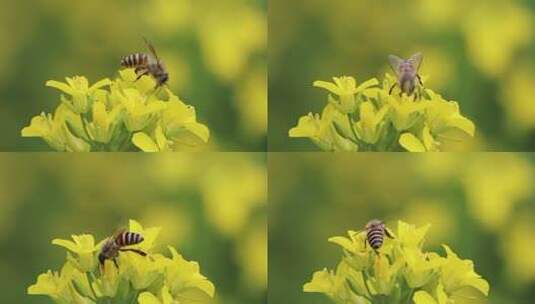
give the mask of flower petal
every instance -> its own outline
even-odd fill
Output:
[[[340,95],[341,91],[339,87],[335,84],[330,82],[322,81],[315,81],[313,84],[314,87],[322,88],[327,90],[332,93],[338,95]]]
[[[156,142],[147,134],[143,132],[138,132],[133,135],[132,140],[133,144],[144,152],[159,152],[159,148]]]
[[[416,136],[411,133],[404,133],[400,136],[399,140],[399,144],[408,151],[411,152],[426,152],[426,149],[424,145]]]
[[[67,94],[72,95],[73,95],[74,91],[73,90],[68,84],[61,82],[53,80],[50,80],[46,82],[46,86],[55,88]]]

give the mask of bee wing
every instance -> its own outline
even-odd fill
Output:
[[[398,75],[399,75],[399,68],[400,64],[404,62],[404,60],[397,56],[393,55],[389,55],[388,57],[390,65],[393,71]]]
[[[152,45],[144,36],[143,39],[148,48],[152,54],[156,59],[158,62],[159,60],[159,58],[154,47]]]
[[[420,66],[423,59],[423,54],[420,52],[413,54],[408,60],[412,63],[415,68],[416,72],[418,70]]]

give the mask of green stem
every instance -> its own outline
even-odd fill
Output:
[[[358,141],[359,138],[358,137],[354,128],[353,124],[353,120],[350,113],[348,113],[347,116],[349,124],[349,126],[356,141]]]
[[[135,304],[140,293],[139,289],[138,291],[137,289],[136,292],[135,291],[134,296],[130,302],[130,304]]]
[[[88,281],[88,283],[90,287],[91,291],[93,295],[93,298],[96,302],[97,300],[97,296],[92,284],[92,280],[90,280],[89,275],[90,272],[86,272],[86,277]],[[94,282],[95,279],[94,274],[91,271],[92,278]]]
[[[406,303],[409,304],[411,304],[412,296],[414,292],[414,288],[412,288],[409,293],[408,296]]]
[[[367,270],[365,270],[361,273],[363,273],[363,278],[365,287],[367,291],[370,296],[370,298],[373,298],[373,296],[368,285],[368,280],[369,276],[367,272]],[[374,301],[369,300],[372,302]]]
[[[124,139],[120,146],[120,152],[128,152],[131,146],[131,140],[133,136],[133,132],[129,132],[128,136]]]
[[[80,113],[79,115],[80,117],[84,132],[87,138],[87,139],[91,141],[91,139],[89,135],[88,129],[82,114]]]
[[[388,148],[389,151],[392,152],[394,148],[399,141],[399,136],[400,138],[401,132],[396,130],[395,129],[394,127],[395,132],[396,132],[394,137]]]

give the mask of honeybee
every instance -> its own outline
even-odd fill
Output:
[[[122,67],[130,68],[134,68],[137,75],[137,80],[144,75],[151,75],[155,79],[157,83],[157,87],[164,85],[168,80],[169,76],[167,71],[161,59],[160,60],[152,44],[145,38],[143,38],[151,54],[143,53],[134,53],[126,56],[122,58],[120,63]]]
[[[398,78],[398,82],[393,85],[392,86],[389,91],[389,94],[391,94],[394,87],[398,85],[402,93],[406,93],[409,96],[413,94],[415,90],[418,83],[423,86],[422,80],[418,73],[418,70],[421,64],[423,57],[422,53],[418,52],[406,60],[394,55],[388,55],[390,65],[393,70]]]
[[[366,234],[365,245],[367,241],[372,248],[377,254],[377,251],[382,245],[384,241],[384,237],[386,236],[390,238],[394,238],[393,236],[383,222],[377,219],[372,219],[367,223],[365,227]]]
[[[134,252],[142,256],[146,256],[147,254],[141,250],[132,248],[122,248],[124,247],[141,243],[144,239],[142,235],[138,233],[127,231],[125,229],[121,229],[113,235],[107,239],[102,247],[98,256],[99,263],[104,266],[105,260],[112,259],[117,268],[118,266],[116,259],[118,256],[120,251],[127,251]]]

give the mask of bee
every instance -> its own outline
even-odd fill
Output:
[[[143,38],[151,54],[143,53],[134,53],[126,56],[121,59],[120,66],[128,68],[134,68],[138,79],[145,75],[151,75],[155,79],[157,83],[157,87],[164,85],[168,80],[169,76],[167,71],[161,59],[160,60],[154,48],[152,45],[147,39]]]
[[[112,236],[108,238],[102,247],[98,256],[98,259],[101,266],[104,266],[105,260],[112,259],[117,268],[118,266],[116,259],[118,256],[120,251],[127,251],[134,252],[142,256],[146,256],[147,254],[139,249],[129,248],[122,248],[124,247],[141,243],[144,239],[142,235],[138,233],[127,231],[123,229],[117,232]]]
[[[422,53],[418,52],[406,60],[394,55],[389,55],[388,57],[391,67],[397,76],[399,81],[392,86],[389,91],[389,94],[391,94],[394,87],[398,85],[402,93],[406,93],[409,96],[413,94],[415,90],[418,83],[423,86],[422,80],[418,73],[418,70],[421,64],[423,57]]]
[[[388,229],[382,221],[376,219],[372,219],[367,223],[365,227],[366,237],[364,241],[366,246],[367,241],[372,248],[377,254],[377,251],[382,245],[384,241],[384,237],[386,236],[390,238],[394,238],[392,234],[390,233]]]

